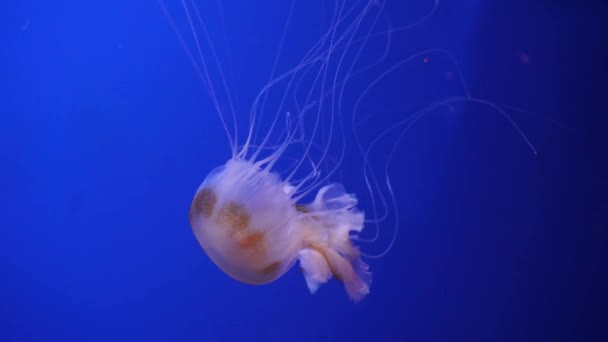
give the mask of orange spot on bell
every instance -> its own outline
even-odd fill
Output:
[[[247,229],[249,225],[250,219],[250,215],[247,211],[242,205],[234,201],[230,201],[223,205],[220,209],[216,219],[217,223],[228,228],[238,231],[243,231]]]
[[[265,238],[265,234],[259,231],[255,231],[247,234],[242,238],[238,240],[239,246],[244,249],[254,249],[258,250],[264,246]]]
[[[281,263],[280,261],[277,261],[270,264],[261,270],[261,273],[267,275],[272,275],[277,273],[280,269]]]
[[[203,190],[198,192],[197,192],[192,202],[189,213],[189,217],[191,221],[198,215],[201,214],[206,218],[208,218],[212,216],[215,206],[217,202],[217,197],[211,188],[207,188]]]

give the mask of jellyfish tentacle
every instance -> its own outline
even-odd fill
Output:
[[[218,72],[221,83],[227,99],[233,125],[233,139],[231,143],[233,158],[237,153],[236,148],[238,145],[238,123],[236,115],[236,111],[230,90],[221,64],[216,50],[200,12],[194,1],[195,0],[190,0],[190,5],[192,8],[196,19],[201,28],[213,59]],[[192,32],[195,37],[195,42],[202,62],[206,70],[207,68],[198,36],[194,27],[189,10],[184,0],[181,1],[188,18]],[[216,107],[220,107],[214,89],[210,88],[216,98],[212,101],[216,102]],[[210,85],[213,82],[209,81]]]

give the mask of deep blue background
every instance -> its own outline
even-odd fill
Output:
[[[219,271],[200,249],[186,219],[191,196],[208,171],[228,158],[228,147],[200,83],[156,1],[23,1],[3,4],[1,17],[0,80],[0,341],[228,341],[233,340],[318,341],[586,341],[606,339],[606,264],[602,259],[608,246],[606,142],[606,104],[608,7],[600,1],[445,1],[430,22],[398,36],[394,46],[397,58],[431,47],[445,47],[454,53],[475,96],[526,109],[535,114],[513,113],[540,152],[535,157],[505,123],[487,109],[473,106],[454,115],[429,117],[407,135],[398,153],[395,182],[402,222],[396,246],[385,258],[370,261],[375,276],[370,296],[357,305],[348,301],[340,284],[332,281],[311,297],[299,272],[293,271],[268,286],[254,287],[237,283]],[[234,87],[242,94],[241,110],[247,107],[247,92],[255,93],[266,80],[286,6],[244,1],[232,1],[224,8],[232,60],[225,60],[239,77]],[[387,94],[397,89],[423,102],[437,98],[423,71],[415,65],[406,83],[385,84]],[[429,1],[389,1],[391,17],[405,24],[429,9]],[[315,10],[295,13],[299,31],[315,33]],[[444,61],[431,70],[441,71],[450,64]],[[352,179],[348,185],[356,191],[363,191]],[[393,99],[414,101],[402,95]]]

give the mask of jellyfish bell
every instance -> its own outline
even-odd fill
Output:
[[[296,187],[284,181],[275,173],[265,169],[258,163],[240,159],[230,159],[226,164],[210,173],[197,190],[190,209],[190,222],[195,235],[201,246],[216,265],[233,278],[245,283],[259,285],[274,281],[286,272],[299,260],[309,289],[314,293],[321,284],[327,282],[332,276],[344,282],[347,293],[355,301],[362,299],[369,291],[371,276],[357,249],[350,240],[349,232],[363,229],[363,214],[356,209],[356,198],[351,194],[347,194],[339,183],[327,185],[319,189],[312,203],[298,204],[293,197]]]

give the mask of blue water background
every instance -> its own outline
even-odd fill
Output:
[[[430,21],[397,37],[392,61],[435,46],[453,51],[474,96],[525,109],[530,113],[511,112],[539,152],[535,156],[504,119],[484,106],[459,106],[453,114],[447,110],[420,123],[403,141],[393,168],[401,222],[395,247],[385,258],[369,261],[375,276],[370,295],[359,304],[350,303],[340,283],[332,281],[311,297],[297,268],[272,284],[260,287],[242,285],[223,274],[204,254],[190,230],[187,212],[193,193],[208,171],[226,160],[229,148],[202,85],[156,1],[21,1],[2,4],[0,63],[0,201],[0,341],[599,341],[606,337],[605,289],[607,230],[605,118],[608,7],[600,1],[444,1]],[[233,67],[233,87],[241,94],[239,108],[246,111],[249,99],[266,80],[288,5],[242,0],[223,6],[230,58],[222,54],[222,62]],[[434,66],[413,65],[407,80],[395,78],[382,89],[393,96],[393,105],[428,104],[452,89],[448,80],[433,84],[428,75],[455,69],[444,59]],[[390,14],[397,22],[408,23],[429,11],[430,1],[389,1]],[[312,8],[294,13],[294,22],[305,38],[319,33],[318,13]],[[347,174],[344,181],[351,191],[364,191],[360,179]],[[287,60],[298,57],[298,43],[293,41],[284,52]],[[381,251],[391,231],[389,227],[372,251]],[[218,17],[209,14],[210,27],[219,27]],[[344,167],[357,170],[356,162],[347,160]],[[389,127],[394,121],[379,122]]]

